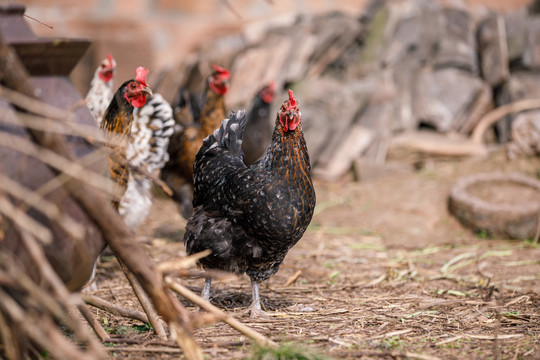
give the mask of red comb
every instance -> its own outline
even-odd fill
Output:
[[[114,59],[113,60],[112,54],[109,53],[107,56],[107,60],[108,59],[110,65],[112,66]]]
[[[290,107],[293,107],[297,105],[297,102],[294,97],[293,92],[293,91],[289,89],[288,94],[289,92],[289,103]]]
[[[273,79],[269,84],[268,86],[271,91],[275,91],[276,85],[276,83]]]
[[[228,70],[215,64],[212,65],[212,66],[214,70],[223,75],[228,77],[230,74]]]
[[[140,82],[142,84],[146,86],[147,86],[146,81],[146,77],[149,72],[149,70],[143,67],[138,67],[136,70],[136,80]]]

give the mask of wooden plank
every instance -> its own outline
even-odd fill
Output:
[[[350,170],[354,160],[359,157],[364,150],[370,145],[374,138],[374,132],[366,128],[356,124],[354,124],[349,130],[347,135],[342,141],[342,145],[334,151],[330,160],[326,165],[317,168],[312,172],[315,177],[330,181],[334,181],[337,180]]]

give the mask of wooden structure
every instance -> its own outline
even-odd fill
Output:
[[[41,118],[40,121],[53,127],[55,121],[67,121],[95,127],[92,116],[82,101],[81,97],[67,77],[90,45],[90,41],[81,39],[38,38],[32,31],[24,19],[24,6],[12,4],[0,6],[0,34],[4,43],[12,47],[28,73],[38,95],[42,101],[59,109],[74,110],[64,114],[67,118],[54,120]],[[73,245],[72,239],[58,222],[47,218],[30,206],[27,213],[30,217],[41,223],[51,231],[53,239],[50,245],[45,247],[47,257],[70,290],[79,289],[89,278],[94,262],[104,245],[104,241],[96,226],[60,184],[50,191],[43,194],[44,198],[68,214],[80,224],[84,230],[84,244],[82,249]],[[3,131],[3,141],[0,141],[0,173],[26,189],[34,191],[57,176],[42,160],[28,153],[22,153],[14,148],[17,144],[28,143],[28,150],[40,152],[37,148],[31,148],[32,136],[26,130],[20,118],[15,115],[13,105],[0,98],[0,126]],[[17,246],[20,236],[12,225],[5,229],[5,239],[0,244],[3,252],[8,247],[24,258],[24,250]],[[69,144],[73,152],[80,158],[94,152],[96,148],[80,137],[69,137]],[[98,156],[85,166],[88,170],[105,173],[106,163],[104,158]],[[23,200],[12,196],[8,198],[15,208],[25,206]]]

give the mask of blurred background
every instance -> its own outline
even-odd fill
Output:
[[[150,68],[149,85],[173,105],[180,88],[199,95],[214,63],[231,70],[231,84],[225,100],[229,110],[248,108],[252,98],[264,84],[275,80],[278,86],[277,99],[282,99],[287,88],[292,88],[300,99],[305,120],[304,126],[316,177],[334,181],[351,172],[357,179],[370,177],[389,167],[396,159],[401,164],[411,151],[454,157],[484,154],[486,149],[483,143],[509,145],[509,156],[534,155],[537,141],[532,138],[540,112],[532,111],[503,117],[477,135],[473,144],[469,140],[482,117],[497,106],[535,97],[539,92],[537,72],[540,68],[540,19],[537,5],[531,0],[396,0],[287,1],[271,0],[156,1],[86,0],[74,7],[70,1],[21,1],[27,7],[26,20],[39,37],[90,38],[92,44],[70,76],[81,95],[86,94],[95,69],[108,54],[112,54],[118,63],[115,86],[130,78],[138,65]],[[280,105],[281,101],[274,101],[272,113]]]
[[[303,315],[294,319],[300,335],[321,345],[358,359],[358,343],[370,350],[395,351],[383,344],[388,334],[407,334],[402,343],[443,358],[454,358],[457,350],[474,358],[537,358],[538,348],[539,261],[540,147],[540,6],[539,0],[184,0],[79,0],[42,0],[14,1],[0,0],[2,4],[26,5],[25,20],[39,38],[89,39],[92,43],[69,76],[77,91],[59,70],[72,67],[49,65],[79,59],[63,51],[62,41],[49,41],[39,57],[28,51],[24,59],[42,72],[33,76],[43,95],[50,104],[77,111],[76,121],[96,127],[82,103],[98,66],[109,53],[117,60],[114,88],[134,77],[137,65],[149,68],[148,85],[174,106],[180,90],[200,95],[214,63],[230,70],[230,87],[224,96],[228,110],[248,108],[261,87],[274,80],[278,88],[268,119],[271,124],[288,88],[293,90],[300,107],[317,193],[317,205],[311,226],[271,284],[275,289],[302,273],[301,280],[278,295],[272,294],[272,309],[296,310],[290,304],[302,304],[335,323],[340,313],[343,326],[335,329],[342,340],[320,339],[331,328],[323,320],[315,333]],[[158,262],[186,254],[182,240],[186,224],[174,200],[154,188],[152,207],[145,221],[133,230]],[[33,190],[55,176],[40,159],[20,161],[19,152],[0,143],[2,171]],[[104,261],[97,273],[105,276],[102,295],[121,301],[134,298],[131,292],[111,293],[124,279],[113,261]],[[67,254],[70,238],[57,231],[57,248],[51,248],[60,269],[66,264],[74,273],[82,267],[77,257]],[[104,242],[100,231],[90,217],[76,217],[88,234],[82,243],[93,245],[96,258]],[[237,333],[227,338],[221,333],[206,339],[207,349],[226,342],[237,351]],[[22,35],[2,21],[0,27],[16,43]],[[344,312],[334,306],[340,296],[348,300]],[[268,322],[268,331],[277,337],[281,327]],[[364,337],[349,344],[349,336],[361,330]],[[74,143],[85,151],[93,150],[85,140]],[[0,216],[0,248],[6,244],[4,233]],[[434,315],[431,304],[440,304],[442,316]],[[320,298],[305,299],[316,286]],[[50,198],[60,203],[68,196],[51,194]],[[78,207],[65,207],[67,213],[78,215]],[[352,316],[367,319],[365,324],[350,320]],[[416,309],[430,309],[422,319]],[[516,173],[501,179],[497,172]],[[466,340],[454,347],[453,342],[465,336]],[[0,105],[12,106],[0,97]],[[232,291],[244,288],[238,282]],[[21,41],[19,51],[29,44]]]
[[[143,65],[150,68],[154,77],[161,71],[167,71],[176,67],[189,55],[208,42],[218,37],[239,33],[248,29],[256,33],[273,23],[287,22],[292,17],[302,14],[321,14],[332,11],[340,11],[359,18],[369,0],[305,0],[301,1],[273,0],[212,0],[206,1],[184,0],[81,0],[75,7],[70,0],[51,1],[47,0],[26,0],[24,1],[8,1],[8,3],[23,3],[27,8],[27,14],[46,24],[45,26],[36,21],[28,21],[33,30],[40,37],[81,37],[91,39],[93,44],[73,74],[77,86],[83,94],[87,90],[94,69],[108,53],[112,52],[119,64],[118,73],[119,82],[128,78],[136,66]],[[486,7],[498,11],[508,11],[522,8],[533,0],[468,0],[464,2],[470,8]],[[403,0],[391,0],[397,3]]]

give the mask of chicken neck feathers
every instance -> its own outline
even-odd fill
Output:
[[[107,145],[110,149],[110,153],[108,159],[110,176],[115,185],[113,188],[113,207],[118,209],[120,199],[123,195],[127,187],[129,175],[129,170],[127,165],[126,150],[128,143],[128,139],[131,133],[131,127],[133,120],[133,106],[123,99],[122,90],[130,81],[126,81],[117,91],[114,96],[105,113],[103,120],[100,125],[108,142]]]
[[[96,121],[98,126],[100,126],[107,108],[110,103],[112,99],[114,94],[113,89],[113,80],[105,81],[99,77],[100,67],[95,72],[92,80],[91,81],[90,87],[85,99],[87,102],[87,106]]]

